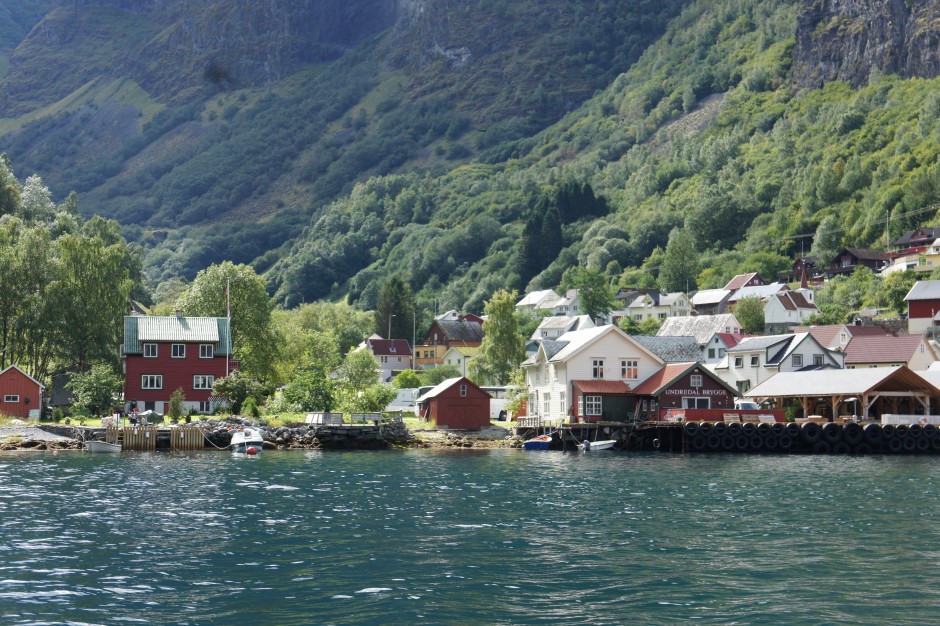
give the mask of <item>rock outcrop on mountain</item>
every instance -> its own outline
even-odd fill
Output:
[[[799,8],[796,45],[794,50],[793,79],[797,87],[817,88],[832,80],[843,80],[855,86],[866,84],[873,70],[902,76],[932,78],[940,74],[940,0],[802,0]]]

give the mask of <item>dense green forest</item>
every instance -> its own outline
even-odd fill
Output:
[[[343,298],[362,310],[373,309],[389,277],[404,279],[423,309],[479,311],[496,290],[557,287],[574,265],[603,273],[614,287],[716,288],[736,273],[758,270],[770,280],[801,254],[831,255],[841,245],[880,247],[904,230],[936,219],[940,86],[936,79],[902,78],[872,69],[866,85],[827,82],[821,89],[797,89],[792,78],[798,6],[794,0],[740,0],[637,2],[460,3],[428,1],[426,17],[397,25],[332,61],[305,65],[266,88],[221,85],[207,97],[163,99],[134,77],[97,74],[62,98],[52,76],[35,90],[35,107],[8,106],[18,114],[0,117],[0,145],[22,174],[38,172],[58,197],[75,189],[83,211],[117,219],[128,240],[141,245],[146,286],[156,302],[172,302],[200,270],[223,260],[252,265],[280,306]],[[107,35],[110,28],[131,29],[107,50],[91,49],[87,32],[76,36],[73,49],[93,53],[98,67],[125,41],[145,40],[155,28],[110,8],[85,18]],[[26,37],[17,52],[40,50],[42,42]],[[14,21],[0,15],[0,32],[16,32]],[[15,87],[25,80],[12,69],[4,80]]]

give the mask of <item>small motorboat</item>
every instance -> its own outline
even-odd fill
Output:
[[[264,441],[260,431],[254,428],[243,428],[234,432],[232,436],[231,445],[234,454],[245,454],[249,456],[255,456],[261,453]]]
[[[611,449],[617,442],[617,440],[601,440],[592,442],[586,439],[582,444],[578,444],[578,448],[584,452]]]
[[[121,444],[111,443],[99,440],[85,440],[85,450],[92,453],[119,453],[123,450]]]
[[[548,450],[552,442],[552,436],[549,434],[545,434],[541,435],[538,435],[528,440],[523,443],[523,449],[528,450]]]

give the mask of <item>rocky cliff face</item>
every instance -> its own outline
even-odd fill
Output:
[[[796,86],[816,88],[830,80],[842,80],[857,86],[866,83],[873,68],[907,77],[934,77],[940,74],[940,0],[801,0],[798,18],[796,46],[794,52],[793,76]]]
[[[196,2],[185,0],[61,0],[10,57],[10,71],[0,86],[0,110],[8,103],[22,102],[27,92],[33,105],[38,97],[47,104],[69,93],[94,76],[109,75],[131,77],[151,92],[167,100],[188,100],[220,88],[268,85],[293,72],[300,64],[333,60],[365,39],[393,26],[402,11],[415,12],[416,0],[216,0]],[[49,55],[61,55],[55,71],[50,73]]]

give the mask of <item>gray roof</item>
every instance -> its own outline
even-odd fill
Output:
[[[740,333],[740,325],[733,314],[721,314],[717,315],[709,315],[670,317],[664,320],[656,336],[693,336],[700,345],[705,345],[715,333]]]
[[[702,290],[693,295],[690,302],[695,306],[698,306],[710,304],[719,304],[731,295],[732,291],[724,289],[711,289],[707,290]]]
[[[781,335],[757,336],[744,339],[735,346],[727,349],[728,353],[743,352],[749,352],[759,350],[764,350],[783,342],[787,342],[793,339],[795,335],[791,334],[779,334]]]
[[[926,281],[920,281],[916,282],[905,297],[905,301],[920,300],[925,300],[940,299],[940,280],[928,280]]]
[[[542,346],[545,352],[547,359],[550,359],[567,346],[569,343],[568,341],[544,340],[542,342]]]
[[[933,392],[933,385],[919,373],[913,372],[902,366],[850,369],[834,369],[823,372],[815,371],[787,372],[778,373],[745,393],[745,397],[763,397],[861,395],[876,387],[896,374],[902,374],[910,387]],[[898,372],[903,368],[906,372]]]
[[[696,362],[702,360],[702,349],[694,336],[632,336],[633,339],[667,363]]]
[[[482,325],[478,322],[466,320],[439,320],[435,322],[445,334],[448,341],[461,341],[478,342],[482,341],[484,335]]]

